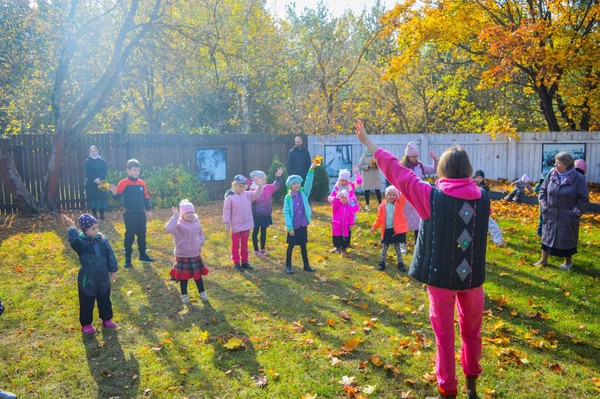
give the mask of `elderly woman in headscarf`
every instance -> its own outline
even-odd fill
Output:
[[[581,216],[585,213],[589,199],[589,193],[586,178],[576,171],[574,158],[568,152],[560,152],[555,155],[555,166],[549,173],[540,188],[539,199],[542,216],[542,251],[541,258],[534,266],[546,266],[549,255],[564,257],[564,263],[558,267],[562,270],[568,270],[573,267],[572,256],[577,253],[578,235]]]
[[[101,220],[103,220],[107,206],[107,190],[102,190],[101,187],[108,171],[106,162],[99,154],[98,148],[93,145],[89,147],[89,156],[85,162],[85,173],[86,177],[85,184],[86,197],[88,206],[91,210],[94,217],[98,219],[98,212]]]

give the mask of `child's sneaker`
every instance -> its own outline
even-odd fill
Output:
[[[407,250],[406,243],[401,243],[400,246],[400,250],[401,254],[406,254],[407,252]]]
[[[263,256],[270,256],[270,253],[265,250],[266,249],[261,249],[261,254],[262,252]]]
[[[87,335],[94,334],[95,332],[95,330],[93,326],[91,325],[86,325],[82,327],[82,332]]]
[[[400,272],[405,272],[406,270],[405,271],[405,266],[403,262],[401,261],[397,263],[397,267]]]
[[[265,255],[259,250],[255,250],[257,251],[254,251],[255,256],[259,257],[260,258],[261,258]]]
[[[139,260],[143,262],[153,262],[156,261],[152,258],[146,253],[139,255]]]
[[[241,267],[243,268],[241,269],[248,270],[254,270],[254,269],[248,262],[244,262],[245,263],[242,263]]]
[[[103,327],[106,328],[113,329],[117,328],[117,324],[115,323],[111,320],[106,320],[102,322]]]
[[[127,258],[125,259],[124,268],[128,269],[131,268],[132,268],[131,258]]]
[[[386,270],[385,269],[385,263],[384,261],[380,261],[377,266],[376,269],[380,271]]]
[[[181,299],[182,303],[189,304],[190,302],[189,296],[187,295],[181,295]]]
[[[236,263],[234,267],[235,272],[236,271],[243,272],[243,269],[241,265],[237,263]]]
[[[371,205],[367,205],[363,208],[368,211],[369,210],[371,209],[370,206]]]
[[[200,297],[202,301],[208,301],[208,297],[206,293],[206,291],[205,293],[204,291],[200,293]]]

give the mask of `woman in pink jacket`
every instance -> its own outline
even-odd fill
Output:
[[[180,285],[182,302],[189,303],[188,289],[188,280],[193,278],[203,301],[209,300],[204,288],[202,276],[208,274],[208,270],[204,264],[202,257],[202,246],[205,240],[202,226],[194,209],[194,205],[185,198],[179,205],[179,209],[172,207],[173,215],[165,226],[165,230],[173,235],[175,261],[170,273],[173,279],[179,281]]]
[[[252,202],[261,197],[264,189],[264,180],[258,183],[256,190],[250,191],[245,191],[248,187],[249,183],[248,179],[242,175],[236,175],[232,182],[230,194],[225,197],[223,208],[223,223],[225,224],[227,233],[231,233],[232,246],[231,250],[235,271],[253,270],[253,268],[248,262],[248,243],[250,230],[254,228],[254,224],[252,210]]]
[[[458,319],[462,341],[461,354],[461,365],[466,378],[468,399],[477,399],[476,380],[481,373],[480,361],[482,352],[481,327],[484,307],[484,291],[486,246],[490,202],[486,192],[480,189],[472,177],[473,170],[466,151],[461,146],[452,146],[443,153],[439,160],[437,171],[440,178],[434,187],[418,178],[412,171],[405,167],[390,153],[376,146],[368,136],[362,122],[358,120],[355,124],[357,137],[373,153],[379,167],[389,182],[397,187],[418,212],[423,220],[409,271],[411,277],[427,285],[430,304],[430,319],[436,339],[437,350],[436,363],[436,373],[439,394],[438,398],[455,399],[458,393],[458,383],[456,372],[454,340],[454,308],[458,308]]]
[[[332,234],[333,244],[338,254],[346,253],[350,244],[350,237],[351,229],[354,224],[354,217],[356,212],[360,209],[360,205],[355,201],[352,205],[349,201],[349,193],[345,190],[341,190],[331,202],[333,215],[331,220],[332,226]]]

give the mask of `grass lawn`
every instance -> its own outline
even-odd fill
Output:
[[[284,274],[285,236],[280,207],[274,212],[275,225],[270,227],[267,247],[273,256],[262,260],[250,255],[255,272],[234,273],[229,251],[229,240],[220,221],[222,203],[214,202],[198,208],[207,239],[202,253],[211,273],[204,279],[209,302],[200,301],[194,283],[189,286],[191,306],[181,304],[179,286],[167,278],[172,260],[172,237],[163,230],[172,211],[158,209],[148,227],[149,253],[158,260],[152,264],[142,264],[135,259],[133,270],[120,269],[111,294],[118,330],[101,330],[96,310],[94,324],[99,330],[92,336],[82,336],[79,325],[76,279],[79,262],[66,240],[66,226],[57,215],[45,215],[31,220],[12,215],[0,217],[0,294],[7,310],[0,318],[0,388],[14,392],[21,398],[404,398],[419,398],[436,393],[434,366],[435,344],[429,321],[426,289],[396,269],[392,250],[385,272],[375,271],[379,255],[379,235],[368,232],[377,211],[360,211],[353,233],[353,249],[347,257],[331,253],[330,206],[314,203],[315,219],[309,228],[309,257],[317,273],[302,272],[299,248],[294,255],[294,275]],[[600,396],[600,294],[599,281],[600,214],[586,214],[580,230],[579,253],[574,256],[575,268],[566,273],[558,269],[561,259],[551,258],[549,267],[537,268],[530,265],[540,258],[539,240],[535,235],[538,214],[537,206],[493,201],[492,208],[509,247],[500,249],[489,243],[487,260],[486,305],[483,328],[484,348],[479,386],[481,398],[596,398]],[[111,212],[100,229],[108,237],[122,266],[123,224],[120,212]],[[404,260],[409,265],[412,247]]]

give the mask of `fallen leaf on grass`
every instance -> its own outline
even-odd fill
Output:
[[[295,332],[300,333],[304,332],[304,326],[297,322],[293,322],[292,324],[292,328]]]
[[[348,352],[352,352],[358,345],[361,341],[360,339],[356,338],[352,337],[354,338],[350,338],[344,342],[344,345],[340,348]]]
[[[344,311],[340,311],[339,315],[343,320],[347,321],[351,319],[351,315],[348,313]]]
[[[331,366],[333,366],[335,367],[342,364],[342,361],[338,358],[333,356],[330,362]]]
[[[223,344],[224,347],[228,349],[233,350],[240,348],[243,344],[243,342],[241,339],[234,337],[235,338],[231,338],[227,343]]]
[[[353,377],[344,375],[340,381],[338,381],[338,383],[344,386],[354,386],[355,384],[356,377]]]
[[[375,354],[371,356],[371,362],[376,366],[380,367],[384,364],[383,363],[381,359],[380,355]]]
[[[554,364],[550,366],[550,370],[551,370],[556,373],[562,373],[563,371],[562,367],[557,363]]]
[[[415,397],[415,395],[409,389],[409,391],[401,393],[401,399],[414,399]]]
[[[374,393],[375,392],[376,386],[373,386],[369,385],[362,388],[362,392],[366,393],[364,394],[369,394],[369,395]]]
[[[302,395],[301,398],[302,399],[315,399],[317,398],[317,394],[307,393],[309,394]]]

